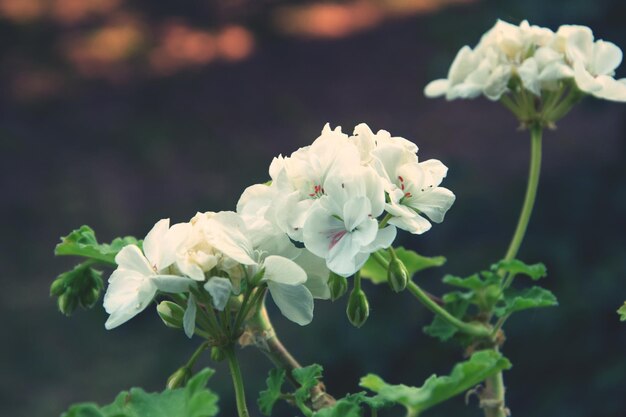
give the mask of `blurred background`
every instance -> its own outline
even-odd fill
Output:
[[[500,18],[516,23],[524,19],[553,29],[568,22],[592,26],[596,35],[626,48],[626,5],[623,1],[353,0],[339,2],[258,0],[193,0],[182,2],[138,0],[0,0],[0,183],[2,188],[0,248],[3,329],[0,349],[0,416],[57,416],[72,403],[82,401],[110,402],[119,391],[135,385],[157,391],[196,347],[180,333],[166,328],[150,310],[115,331],[104,330],[105,313],[101,307],[65,319],[47,294],[50,282],[76,262],[52,256],[58,238],[84,223],[93,226],[102,242],[126,234],[142,237],[159,218],[185,221],[198,211],[233,209],[242,190],[249,184],[266,181],[271,158],[312,142],[327,121],[349,132],[361,121],[416,141],[421,159],[439,158],[451,169],[445,183],[458,197],[445,222],[419,238],[402,234],[402,243],[426,255],[447,255],[446,267],[420,275],[421,285],[436,294],[443,291],[439,278],[445,273],[467,275],[501,258],[513,231],[525,186],[529,140],[503,108],[484,99],[450,102],[424,99],[422,89],[429,80],[444,76],[459,47],[472,44]],[[543,283],[559,297],[561,307],[522,313],[509,320],[504,352],[515,365],[506,375],[508,402],[515,416],[626,417],[626,327],[614,312],[626,297],[626,105],[588,99],[545,136],[545,163],[536,209],[520,257],[527,262],[545,261],[550,275]],[[394,295],[387,287],[367,285],[373,314],[361,330],[352,329],[344,315],[345,301],[317,303],[314,323],[303,329],[274,313],[276,330],[302,364],[322,363],[329,391],[337,397],[357,390],[358,378],[371,371],[391,382],[418,385],[431,373],[446,373],[462,355],[458,347],[431,339],[420,330],[432,317],[407,294]],[[251,405],[271,365],[260,353],[248,347],[241,355]],[[234,404],[227,368],[204,357],[201,364],[219,369],[210,386],[222,396],[222,416],[233,416]],[[430,416],[481,416],[474,402],[466,407],[461,396],[424,414]],[[279,405],[274,416],[292,416],[296,410]],[[616,75],[626,76],[624,65]]]

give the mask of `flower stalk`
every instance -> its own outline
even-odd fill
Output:
[[[224,352],[229,365],[230,370],[236,397],[236,404],[239,417],[250,417],[247,407],[243,382],[243,380],[240,368],[239,363],[235,354],[233,345],[224,349]]]

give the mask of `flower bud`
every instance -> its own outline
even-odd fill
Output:
[[[211,349],[211,359],[216,362],[220,362],[224,360],[225,356],[223,349],[220,348],[214,345]]]
[[[58,298],[57,302],[60,312],[68,316],[71,315],[78,305],[78,301],[77,297],[73,294],[71,290],[67,289],[63,294],[61,294]]]
[[[84,308],[89,308],[93,307],[98,300],[100,295],[101,289],[94,287],[83,291],[79,298],[80,305]]]
[[[175,372],[167,379],[166,386],[167,389],[175,389],[184,386],[191,376],[191,372],[189,368],[183,366]]]
[[[406,288],[409,276],[408,272],[403,262],[396,257],[393,257],[390,262],[387,273],[388,283],[392,290],[397,293],[402,291]]]
[[[351,291],[348,302],[346,312],[348,318],[352,325],[358,328],[362,326],[366,322],[369,315],[369,304],[365,293],[360,289]]]
[[[331,296],[331,300],[334,301],[338,299],[343,296],[346,292],[348,287],[348,283],[346,278],[335,273],[331,272],[329,276],[328,283],[329,288]]]
[[[66,288],[66,282],[64,278],[62,277],[58,277],[60,278],[55,279],[51,285],[50,288],[50,295],[58,297],[62,295],[64,292]]]
[[[183,308],[177,304],[173,302],[169,301],[161,301],[157,306],[157,312],[159,316],[166,326],[179,329],[183,327],[183,319],[185,312]]]

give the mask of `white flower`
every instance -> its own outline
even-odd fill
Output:
[[[359,153],[354,144],[349,141],[347,135],[341,132],[339,127],[333,130],[326,124],[320,136],[309,146],[297,150],[289,157],[281,157],[275,158],[270,167],[270,175],[272,179],[272,187],[276,187],[277,193],[277,200],[273,203],[272,214],[277,225],[294,240],[302,242],[302,228],[308,215],[309,210],[315,201],[325,194],[325,183],[328,178],[335,177],[360,165]]]
[[[304,244],[313,254],[325,258],[328,268],[339,275],[348,276],[353,274],[361,268],[371,253],[379,249],[389,246],[395,238],[396,230],[394,226],[388,226],[380,230],[376,218],[384,211],[384,191],[382,181],[372,168],[361,167],[349,178],[332,177],[326,183],[326,195],[320,198],[313,206],[304,226]]]
[[[573,79],[580,90],[600,98],[617,101],[626,101],[626,79],[614,80],[614,74],[622,59],[622,50],[612,43],[600,40],[594,41],[592,30],[584,26],[562,25],[555,34],[549,29],[529,25],[526,20],[517,26],[499,20],[495,26],[483,35],[477,46],[473,49],[466,45],[460,50],[450,68],[447,79],[436,80],[428,84],[424,90],[426,97],[437,97],[445,95],[448,100],[459,98],[473,98],[482,94],[493,100],[499,100],[508,90],[508,86],[512,77],[518,77],[523,87],[536,96],[541,97],[541,91],[555,91],[561,88],[560,81]]]
[[[423,215],[438,223],[442,222],[446,213],[455,200],[455,195],[449,190],[439,185],[447,173],[447,167],[437,160],[429,160],[419,163],[409,163],[396,167],[393,188],[389,193],[390,201],[386,205],[386,211],[394,216],[390,219],[388,223],[414,234],[422,234],[431,228],[431,224]]]
[[[108,329],[112,329],[124,323],[145,309],[155,296],[157,291],[171,292],[175,293],[187,291],[192,281],[187,278],[169,274],[167,269],[174,262],[177,251],[187,237],[189,230],[189,224],[179,224],[169,227],[169,219],[163,219],[156,223],[145,239],[143,245],[143,254],[137,245],[129,245],[120,250],[115,259],[118,266],[109,279],[109,284],[104,299],[104,308],[110,316],[104,325]]]

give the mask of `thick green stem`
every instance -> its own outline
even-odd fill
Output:
[[[529,175],[524,203],[521,211],[516,229],[505,256],[504,260],[510,260],[516,257],[522,242],[524,238],[534,205],[540,176],[541,159],[542,149],[541,151],[542,137],[542,126],[538,124],[533,124],[530,129],[531,135],[531,153]]]
[[[224,352],[228,361],[236,397],[236,404],[239,417],[249,417],[250,415],[247,408],[244,388],[242,376],[238,361],[232,346],[227,347]]]
[[[459,329],[463,333],[480,338],[488,338],[491,333],[489,329],[481,325],[473,324],[465,322],[456,318],[430,298],[419,286],[412,281],[409,281],[406,288],[426,307],[434,313],[452,325]]]
[[[484,411],[485,417],[508,417],[508,412],[505,405],[505,389],[502,372],[498,372],[485,381],[485,391],[481,399],[481,405]]]

